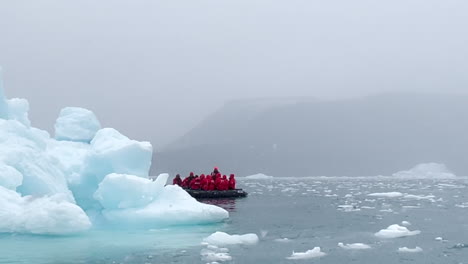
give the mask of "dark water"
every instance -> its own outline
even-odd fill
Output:
[[[217,230],[233,234],[257,233],[261,240],[256,246],[227,246],[232,260],[224,263],[418,263],[468,263],[468,179],[444,180],[416,180],[327,178],[296,178],[294,179],[254,180],[241,179],[238,184],[250,193],[249,198],[234,200],[205,200],[204,202],[219,205],[230,211],[230,219],[224,223],[216,225],[133,231],[118,230],[110,231],[92,231],[84,235],[68,237],[55,237],[8,235],[0,236],[0,263],[194,263],[207,263],[199,254],[206,246],[201,245],[202,239]],[[393,224],[401,224],[403,220],[410,222],[408,229],[422,231],[419,235],[393,239],[379,239],[373,234]],[[327,256],[305,260],[287,260],[293,251],[303,252],[318,246]],[[338,242],[349,243],[365,243],[373,248],[365,250],[346,250],[337,246]],[[400,192],[402,196],[393,198],[371,197],[369,193]],[[417,253],[407,253],[397,252],[400,247],[414,248],[420,246],[424,251]],[[289,242],[277,242],[286,237]],[[436,241],[436,237],[442,237],[444,241]]]

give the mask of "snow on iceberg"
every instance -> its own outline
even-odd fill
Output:
[[[288,259],[292,260],[309,259],[322,257],[326,255],[326,253],[322,252],[320,247],[315,247],[314,249],[306,251],[307,252],[293,252],[291,256],[286,259]]]
[[[251,179],[272,179],[275,177],[271,176],[270,176],[260,173],[258,174],[247,176],[244,178]]]
[[[204,243],[207,243],[211,245],[221,246],[230,245],[254,245],[258,243],[259,239],[257,235],[256,234],[234,235],[230,235],[226,233],[222,232],[216,232],[211,235],[203,240]]]
[[[97,118],[92,111],[83,108],[73,107],[67,107],[62,109],[58,118],[55,124],[55,138],[58,140],[74,141],[83,142],[90,142],[94,137],[97,132],[101,127],[101,126]]]
[[[155,182],[145,179],[148,175],[152,157],[152,147],[150,143],[131,140],[114,129],[108,128],[100,129],[99,122],[91,111],[80,108],[65,108],[61,113],[56,123],[56,135],[58,140],[51,138],[47,132],[30,126],[28,117],[29,103],[23,99],[6,100],[0,77],[0,220],[0,232],[44,234],[67,234],[85,231],[93,226],[87,213],[95,219],[107,219],[110,223],[124,226],[135,224],[143,226],[159,226],[163,224],[186,224],[209,223],[221,221],[229,216],[227,211],[218,207],[197,202],[182,189],[175,186],[164,186],[168,175],[164,175]]]
[[[376,233],[375,234],[376,237],[383,238],[397,238],[411,236],[417,235],[421,233],[422,232],[418,230],[412,231],[408,230],[408,228],[396,224],[389,226],[387,229],[383,229]]]
[[[404,178],[453,178],[457,177],[443,164],[435,163],[427,163],[423,164],[420,164],[409,170],[405,171],[401,171],[393,174],[393,177]]]

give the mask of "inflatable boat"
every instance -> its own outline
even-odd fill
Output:
[[[209,191],[201,190],[197,190],[185,189],[192,197],[197,198],[240,198],[245,197],[249,194],[248,193],[241,189],[229,190],[224,191],[214,190]]]

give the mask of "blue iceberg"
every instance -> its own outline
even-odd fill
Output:
[[[28,117],[29,105],[26,99],[6,99],[0,78],[0,220],[0,233],[51,234],[72,234],[98,227],[97,222],[106,226],[114,226],[134,228],[149,228],[174,225],[202,224],[220,222],[229,217],[228,211],[215,206],[199,203],[178,186],[166,185],[168,174],[162,174],[154,181],[148,179],[153,150],[151,143],[132,140],[111,128],[102,128],[94,113],[86,109],[74,107],[63,108],[57,120],[55,127],[55,136],[51,137],[48,132],[32,127]]]

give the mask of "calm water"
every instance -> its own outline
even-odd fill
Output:
[[[407,263],[468,263],[468,179],[444,180],[411,180],[328,178],[297,178],[292,179],[254,180],[241,179],[238,184],[250,193],[248,198],[236,200],[205,201],[225,208],[230,211],[230,219],[222,224],[206,226],[184,227],[173,229],[130,231],[92,231],[84,235],[65,237],[55,237],[8,235],[0,235],[0,263],[182,263],[206,263],[199,254],[205,247],[201,245],[201,240],[217,230],[233,234],[257,233],[261,240],[256,246],[228,246],[232,260],[224,263]],[[401,224],[402,221],[410,221],[409,230],[421,230],[421,234],[415,236],[395,239],[377,239],[374,233],[393,224]],[[293,251],[304,252],[319,245],[327,255],[319,259],[287,260]],[[373,249],[357,251],[343,250],[336,245],[340,242],[347,243],[366,243]],[[401,192],[404,196],[393,198],[368,197],[368,193]],[[413,248],[418,246],[424,250],[419,253],[398,253],[399,246]],[[288,238],[290,242],[277,242],[283,238]],[[442,237],[445,241],[436,241],[435,237]]]

